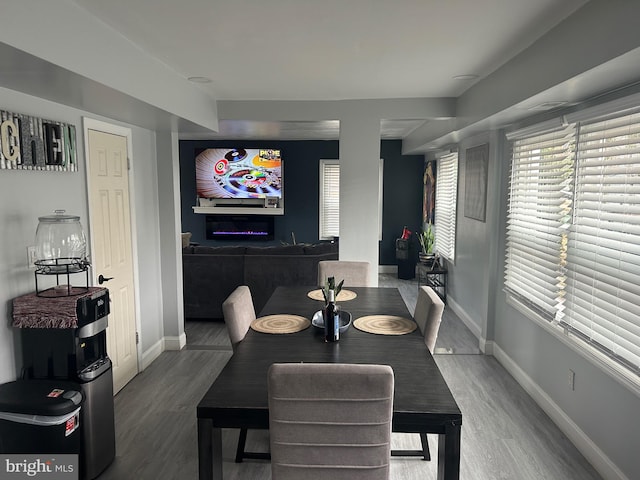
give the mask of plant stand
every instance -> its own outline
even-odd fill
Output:
[[[447,285],[447,274],[448,272],[446,268],[439,265],[428,265],[421,263],[417,265],[418,283],[418,288],[422,285],[430,286],[443,301],[446,305]]]

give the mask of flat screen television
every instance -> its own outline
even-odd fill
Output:
[[[273,240],[274,236],[274,219],[272,216],[260,215],[206,215],[206,239],[213,240]]]
[[[196,156],[195,163],[197,196],[201,198],[214,199],[243,199],[252,198],[257,199],[270,197],[283,198],[282,177],[282,162],[280,154],[280,150],[264,148],[254,149],[232,148],[228,149],[214,148],[201,150]]]

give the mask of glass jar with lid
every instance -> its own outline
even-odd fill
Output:
[[[36,232],[36,266],[53,267],[71,265],[81,267],[87,263],[86,254],[86,239],[81,225],[79,216],[65,214],[65,210],[56,210],[53,215],[39,217],[39,222]]]

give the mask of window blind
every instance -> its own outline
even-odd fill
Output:
[[[591,111],[599,117],[587,117],[583,111],[564,118],[578,122],[561,127],[546,125],[536,134],[530,129],[521,135],[512,132],[512,166],[510,187],[505,270],[505,288],[521,301],[559,326],[569,336],[582,340],[635,374],[640,376],[640,106],[632,107],[626,102],[623,111],[617,112],[602,106]]]
[[[563,310],[567,240],[566,236],[571,220],[575,142],[575,124],[558,127],[533,136],[517,139],[513,142],[511,178],[509,188],[509,211],[507,219],[506,248],[505,287],[529,306],[549,320],[555,320],[556,313]]]
[[[436,181],[435,218],[434,222],[435,234],[435,252],[439,255],[448,260],[453,262],[455,258],[456,209],[457,205],[458,158],[458,153],[454,152],[438,158],[436,172]]]
[[[590,343],[616,358],[640,374],[640,112],[579,123],[573,225],[568,235],[567,280],[565,310],[559,316],[563,323]]]
[[[329,239],[339,236],[339,198],[340,168],[338,160],[320,160],[319,216],[319,237],[322,239]]]

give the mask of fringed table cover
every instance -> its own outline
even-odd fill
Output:
[[[78,295],[53,297],[38,297],[35,292],[18,297],[13,300],[12,326],[19,328],[49,328],[66,329],[78,327],[78,320],[76,310],[78,301],[84,297],[93,295],[98,291],[104,290],[104,287],[89,287],[88,291]]]

